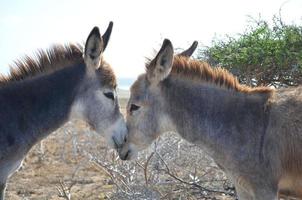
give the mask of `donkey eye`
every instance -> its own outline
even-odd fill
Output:
[[[141,107],[134,104],[131,104],[130,108],[130,112],[132,112],[137,110]]]
[[[112,92],[108,92],[103,94],[105,95],[105,96],[110,99],[114,100],[114,94]]]

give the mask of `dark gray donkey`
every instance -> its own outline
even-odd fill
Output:
[[[102,54],[106,47],[111,34],[113,24],[111,21],[105,33],[102,37],[97,26],[90,33],[86,42],[84,52],[80,45],[57,45],[46,51],[39,51],[35,59],[28,57],[22,60],[16,62],[16,67],[12,69],[10,75],[5,77],[0,77],[0,199],[3,200],[5,190],[6,182],[10,175],[16,171],[20,166],[24,158],[32,146],[57,129],[70,119],[79,118],[85,121],[100,134],[103,134],[111,145],[116,146],[123,141],[126,136],[127,132],[124,120],[120,112],[116,92],[116,78],[109,64],[103,60]]]
[[[225,70],[218,68],[212,68],[206,63],[180,56],[173,56],[173,48],[170,40],[165,40],[157,56],[146,65],[146,73],[140,76],[132,86],[127,109],[127,119],[128,137],[126,142],[118,148],[121,159],[128,159],[135,158],[137,151],[145,148],[162,133],[169,131],[176,132],[186,140],[199,146],[212,157],[231,179],[235,185],[238,197],[242,200],[272,200],[278,198],[278,193],[283,196],[285,194],[302,198],[302,87],[276,90],[265,87],[251,88],[240,84],[235,77]]]

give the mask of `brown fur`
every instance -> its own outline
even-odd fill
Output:
[[[103,66],[97,70],[101,70],[102,82],[103,85],[109,85],[111,87],[116,88],[117,86],[117,82],[114,72],[109,64],[103,60],[102,59],[100,66]]]
[[[253,88],[239,84],[238,80],[226,70],[219,68],[212,68],[206,63],[172,55],[173,50],[171,42],[166,39],[156,57],[146,65],[146,73],[140,76],[131,87],[131,93],[128,105],[127,123],[128,133],[128,139],[119,154],[122,159],[133,159],[138,151],[150,145],[158,135],[167,132],[176,132],[184,139],[200,147],[213,158],[216,163],[223,169],[236,188],[237,195],[240,200],[275,200],[279,191],[279,196],[294,197],[302,200],[302,147],[302,87],[288,88],[274,90],[267,87],[259,87]],[[137,105],[137,109],[131,110],[132,105]]]
[[[238,79],[231,74],[227,70],[220,67],[213,68],[207,63],[192,59],[182,56],[174,56],[173,64],[172,69],[170,76],[177,76],[181,78],[201,82],[206,82],[215,84],[221,87],[224,87],[230,89],[234,89],[237,91],[247,93],[267,93],[269,97],[274,90],[274,89],[267,87],[255,87],[253,88],[239,83]],[[155,66],[155,62],[149,61],[146,65],[147,70],[148,70]]]
[[[40,75],[49,74],[60,69],[71,66],[76,63],[84,63],[83,56],[83,49],[82,45],[78,44],[69,44],[67,45],[55,45],[49,49],[45,50],[40,50],[35,54],[35,58],[27,56],[14,62],[15,63],[10,69],[10,73],[8,76],[0,75],[0,86],[6,85],[10,83],[19,81],[23,80]],[[112,86],[116,88],[116,79],[114,73],[111,68],[109,64],[102,60],[100,65],[101,67],[97,70],[101,70],[103,84]]]
[[[279,191],[279,197],[288,198],[286,197],[297,198],[301,198],[302,196],[302,183],[301,178],[302,178],[300,174],[295,174],[297,175],[286,175],[282,177],[281,178],[278,185]]]

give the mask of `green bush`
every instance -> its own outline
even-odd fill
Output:
[[[272,25],[269,25],[268,22],[261,20],[253,20],[243,34],[240,34],[236,37],[227,36],[226,39],[213,39],[211,47],[205,47],[199,51],[198,58],[207,61],[213,66],[221,66],[226,68],[238,77],[240,81],[249,85],[272,85],[276,87],[283,86],[294,86],[302,83],[302,27],[294,24],[285,24],[280,17],[274,17]]]

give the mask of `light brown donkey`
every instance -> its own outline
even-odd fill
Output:
[[[252,88],[240,84],[235,77],[225,70],[220,68],[212,68],[206,63],[180,56],[174,56],[172,44],[169,40],[164,40],[162,47],[154,59],[146,64],[146,73],[139,76],[131,88],[131,94],[127,109],[128,140],[118,148],[120,157],[125,160],[135,158],[136,153],[150,145],[161,134],[168,131],[175,131],[186,140],[199,146],[214,159],[216,163],[220,166],[234,183],[239,199],[273,200],[278,198],[278,192],[286,193],[302,198],[302,87],[276,90],[265,87]]]

